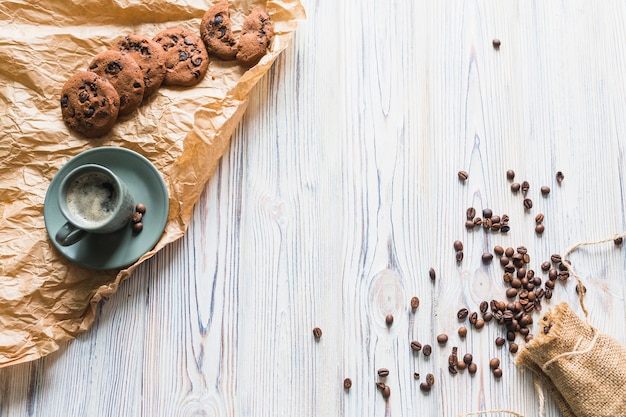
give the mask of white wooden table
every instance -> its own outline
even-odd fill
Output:
[[[459,339],[456,311],[465,306],[475,312],[481,300],[505,299],[500,265],[482,265],[481,255],[496,246],[526,246],[539,276],[541,262],[581,241],[601,239],[626,230],[626,29],[625,1],[448,1],[303,0],[309,18],[301,23],[291,45],[253,92],[247,113],[232,139],[232,143],[196,207],[193,222],[186,236],[141,266],[101,308],[92,330],[41,360],[0,370],[0,416],[453,416],[477,410],[508,409],[530,417],[539,415],[539,397],[530,374],[516,369],[513,355],[493,343],[504,331],[494,322]],[[592,324],[625,343],[625,251],[611,242],[579,250],[569,257],[588,288],[586,300]],[[465,213],[469,206],[511,216],[508,234],[464,229]],[[449,375],[446,360],[452,346],[473,354],[479,372]],[[528,180],[533,209],[524,210],[521,194],[512,194],[506,170],[515,169],[517,181]],[[580,313],[573,281],[558,285],[547,307],[566,300]],[[376,369],[389,368],[390,398],[386,402],[376,386]],[[412,339],[435,346],[429,359],[410,351]],[[495,379],[487,366],[491,357],[502,359],[503,378]],[[428,372],[437,379],[431,393],[422,393],[418,387]],[[453,244],[458,238],[465,246],[463,261],[457,265]],[[544,235],[534,233],[535,214],[544,213]],[[546,397],[545,416],[561,416],[551,398]],[[438,347],[434,338],[442,332],[450,336],[446,348]],[[408,304],[411,296],[419,296],[421,304],[413,315]],[[470,174],[465,184],[456,177],[461,169]],[[311,332],[316,325],[324,332],[317,342]],[[546,198],[538,191],[541,185],[552,187]],[[384,323],[387,313],[396,318],[389,329]],[[438,275],[433,284],[427,273],[432,266]],[[349,391],[342,387],[346,376],[354,383]],[[557,185],[555,172],[564,172],[563,184]],[[498,51],[491,45],[494,38],[502,40]]]

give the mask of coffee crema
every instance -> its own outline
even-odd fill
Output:
[[[91,226],[98,226],[113,217],[118,201],[119,196],[113,180],[103,173],[95,172],[91,172],[79,177],[68,186],[66,196],[66,201],[68,209],[72,216]]]

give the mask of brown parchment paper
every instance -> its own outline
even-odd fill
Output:
[[[232,62],[211,61],[207,75],[199,85],[189,88],[162,87],[134,113],[119,120],[111,133],[100,139],[85,139],[69,131],[62,122],[59,101],[62,85],[76,71],[84,69],[96,54],[108,49],[113,39],[126,33],[140,33],[151,37],[167,27],[184,27],[198,33],[202,15],[216,0],[6,0],[0,1],[0,367],[36,359],[57,350],[59,341],[70,339],[89,329],[93,322],[98,302],[104,297],[110,297],[138,265],[184,234],[191,219],[193,207],[229,143],[230,137],[246,110],[249,92],[289,43],[299,20],[306,18],[300,0],[230,0],[230,6],[234,32],[238,34],[245,16],[255,6],[261,6],[272,15],[276,34],[267,54],[257,66],[247,70]],[[78,267],[64,258],[49,241],[43,219],[43,201],[50,181],[61,166],[81,152],[99,146],[117,146],[134,150],[148,158],[164,176],[170,195],[169,217],[164,233],[156,247],[127,269],[112,271],[95,271]]]

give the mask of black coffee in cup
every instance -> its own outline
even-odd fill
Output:
[[[80,219],[86,224],[94,227],[107,221],[115,214],[115,210],[119,199],[118,193],[114,184],[108,176],[100,172],[89,172],[77,178],[68,186],[66,196],[67,208],[72,215]]]

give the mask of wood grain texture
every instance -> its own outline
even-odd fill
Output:
[[[446,1],[304,0],[309,18],[298,27],[293,43],[254,90],[246,114],[195,210],[188,234],[139,267],[112,298],[102,303],[94,328],[42,360],[0,370],[0,417],[42,416],[454,416],[471,411],[504,408],[529,416],[539,416],[539,397],[530,374],[516,369],[513,356],[493,343],[504,331],[494,322],[459,339],[456,311],[463,306],[477,312],[480,301],[505,298],[500,265],[484,265],[479,258],[495,246],[527,246],[534,270],[553,253],[562,253],[574,243],[606,237],[625,230],[626,62],[624,18],[626,3],[619,1]],[[569,257],[588,289],[586,303],[592,323],[625,344],[625,250],[610,243],[578,250]],[[511,232],[504,234],[464,229],[465,210],[470,206],[510,215]],[[449,375],[446,359],[452,346],[473,354],[479,372]],[[515,169],[517,181],[529,180],[533,209],[524,210],[521,194],[512,194],[505,170]],[[580,313],[573,281],[558,285],[550,305],[566,300]],[[391,397],[386,402],[375,386],[377,368],[388,368]],[[410,350],[412,339],[433,345],[433,355],[427,358]],[[491,357],[501,358],[504,376],[496,381],[487,369]],[[427,372],[435,375],[435,389],[426,395],[418,389]],[[452,244],[457,238],[465,243],[465,259],[457,265]],[[544,213],[546,232],[540,237],[534,233],[534,215]],[[553,401],[546,396],[546,417],[561,416]],[[446,348],[439,348],[434,338],[442,332],[451,336]],[[414,294],[422,301],[414,315],[407,304]],[[459,169],[470,173],[465,184],[457,179]],[[316,325],[324,331],[318,342],[311,333]],[[546,198],[538,190],[543,184],[553,189]],[[354,384],[347,392],[341,382],[348,376]],[[559,169],[566,175],[560,186],[554,176]],[[384,324],[387,313],[395,317],[390,329]],[[500,50],[492,48],[492,38],[502,39]],[[433,283],[427,274],[431,266],[438,274]]]

